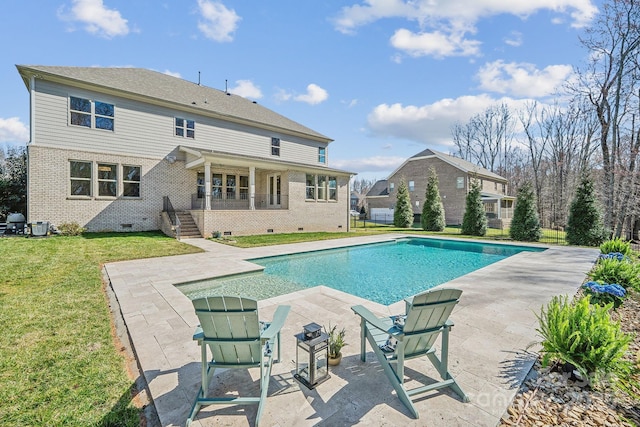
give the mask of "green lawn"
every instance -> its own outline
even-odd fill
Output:
[[[200,252],[200,250],[157,233],[95,234],[75,237],[23,238],[0,238],[0,255],[2,273],[0,279],[0,382],[0,424],[4,426],[140,426],[140,411],[132,404],[133,380],[128,377],[124,360],[114,343],[107,298],[102,280],[101,265],[106,262]]]
[[[182,243],[158,233],[92,233],[75,237],[21,238],[0,238],[0,256],[2,271],[0,278],[0,324],[4,330],[0,337],[0,425],[41,426],[139,426],[141,413],[131,401],[135,391],[134,382],[127,374],[125,361],[114,341],[108,303],[102,280],[101,265],[107,262],[199,252],[197,248]],[[418,229],[403,229],[366,223],[366,227],[358,226],[348,233],[299,233],[236,237],[234,245],[245,247],[341,238],[391,232],[462,237],[457,228],[447,228],[443,233],[427,233]],[[491,229],[488,238],[507,239],[509,233]]]

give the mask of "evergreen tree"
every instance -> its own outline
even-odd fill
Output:
[[[576,194],[571,204],[568,221],[566,229],[566,239],[568,243],[573,245],[596,246],[602,243],[605,239],[606,234],[601,213],[594,192],[594,185],[588,175],[583,174],[580,184],[576,190]]]
[[[411,227],[413,223],[413,210],[411,204],[408,188],[406,182],[402,178],[397,191],[397,199],[394,211],[394,226],[398,227],[407,228]]]
[[[430,173],[427,184],[421,218],[421,224],[423,229],[427,231],[443,231],[445,227],[445,214],[443,205],[440,196],[438,186],[438,178],[434,168],[430,168]]]
[[[464,212],[463,221],[461,229],[461,233],[466,235],[483,236],[486,234],[487,224],[487,219],[484,207],[481,198],[481,190],[479,181],[475,178],[471,183],[471,187],[466,199],[465,214]]]
[[[527,183],[518,189],[516,204],[510,230],[510,237],[515,240],[524,241],[539,241],[542,236],[542,231],[537,211],[535,196],[531,184]]]

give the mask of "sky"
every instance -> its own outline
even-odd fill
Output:
[[[0,60],[0,146],[25,145],[29,138],[29,94],[14,65],[43,65],[147,68],[249,98],[334,140],[328,147],[328,166],[357,173],[357,178],[371,180],[384,179],[410,157],[427,148],[453,154],[452,125],[463,123],[493,105],[504,103],[516,109],[532,101],[552,104],[555,94],[589,56],[578,39],[597,16],[604,0],[358,0],[336,1],[284,0],[259,1],[171,0],[1,0],[0,20],[1,55]]]

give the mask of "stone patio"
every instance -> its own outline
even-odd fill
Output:
[[[447,389],[428,394],[417,402],[420,419],[413,419],[398,399],[369,348],[364,364],[359,358],[359,319],[349,307],[361,303],[380,316],[402,313],[405,307],[402,302],[385,306],[322,286],[259,301],[261,318],[269,320],[278,304],[291,304],[291,311],[282,330],[282,362],[274,365],[267,401],[261,421],[262,426],[344,426],[348,425],[407,426],[496,426],[537,357],[526,347],[538,340],[536,314],[554,295],[575,293],[598,256],[598,250],[572,247],[551,247],[543,252],[524,252],[447,283],[465,292],[451,317],[455,324],[450,337],[450,370],[472,401],[465,403]],[[104,266],[117,300],[162,426],[183,426],[200,385],[200,349],[191,337],[198,322],[191,303],[173,284],[260,269],[246,259],[383,241],[408,236],[389,234],[247,249],[234,248],[203,239],[189,239],[184,242],[201,247],[205,253],[113,263]],[[331,378],[311,391],[295,380],[295,334],[310,322],[338,324],[346,328],[348,346],[344,348],[341,365],[331,368]],[[255,426],[256,405],[203,407],[193,426]],[[210,389],[258,393],[258,368],[247,371],[225,371],[215,376]],[[407,376],[421,378],[423,373],[438,378],[428,359],[408,361]]]

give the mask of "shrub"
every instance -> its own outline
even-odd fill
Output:
[[[628,257],[631,253],[631,248],[630,243],[619,238],[614,238],[614,239],[603,242],[600,246],[601,253],[603,254],[620,253]]]
[[[476,236],[483,236],[486,234],[487,226],[487,219],[485,209],[481,197],[481,188],[478,179],[473,179],[470,190],[467,195],[465,209],[461,230],[461,234]]]
[[[423,229],[427,231],[443,231],[445,228],[445,214],[443,204],[440,197],[438,185],[438,178],[434,168],[430,168],[430,175],[428,179],[421,218],[421,224]]]
[[[412,226],[414,217],[413,216],[413,209],[411,205],[409,190],[406,182],[402,178],[397,191],[397,199],[394,211],[394,226],[396,227],[407,228]]]
[[[531,185],[527,183],[518,189],[517,198],[514,212],[510,229],[510,237],[515,240],[532,242],[539,241],[542,236],[542,230],[537,212],[535,196]]]
[[[80,235],[86,231],[86,229],[82,227],[76,222],[72,222],[68,223],[64,223],[60,224],[57,228],[61,235],[66,236],[76,236]]]
[[[575,367],[585,379],[596,380],[607,374],[616,372],[620,365],[621,359],[633,337],[629,334],[622,332],[619,322],[612,322],[609,313],[610,305],[603,306],[591,305],[589,295],[569,304],[567,296],[556,296],[551,300],[546,309],[542,308],[541,313],[538,317],[540,327],[537,330],[543,338],[542,347],[543,358],[542,362],[545,367],[550,361],[558,359]]]
[[[568,243],[572,245],[597,246],[604,242],[605,233],[602,217],[594,189],[593,183],[588,176],[584,175],[576,191],[576,195],[571,204],[568,221],[566,229],[566,238]]]
[[[640,291],[640,264],[631,262],[627,260],[620,261],[614,258],[605,258],[599,260],[597,264],[588,275],[591,280],[601,283],[613,283],[618,284],[627,290],[632,289]]]
[[[614,309],[620,306],[627,295],[626,290],[621,286],[617,284],[603,284],[591,281],[584,284],[583,287],[585,294],[590,296],[590,302],[593,304],[597,304],[603,306],[609,304],[613,305]]]

